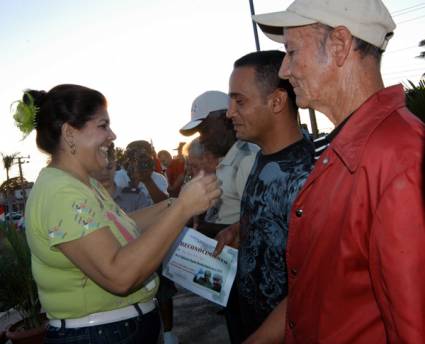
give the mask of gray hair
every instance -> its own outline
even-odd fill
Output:
[[[204,155],[205,150],[203,146],[200,142],[199,137],[197,137],[190,142],[185,144],[183,148],[183,154],[186,158],[189,156],[193,157],[200,158]]]

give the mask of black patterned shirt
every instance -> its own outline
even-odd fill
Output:
[[[288,220],[292,204],[313,166],[314,147],[308,139],[304,138],[274,154],[264,155],[259,151],[247,182],[241,202],[240,241],[238,262],[237,287],[243,325],[243,334],[246,338],[257,329],[269,314],[287,295],[287,276],[285,256],[286,245],[288,234]]]

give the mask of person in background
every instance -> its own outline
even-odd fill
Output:
[[[0,204],[0,221],[5,221],[5,210],[4,206]]]
[[[199,142],[199,136],[185,145],[182,152],[185,160],[186,165],[185,170],[185,180],[187,181],[199,173],[204,168],[202,164],[204,152],[204,148]],[[211,173],[215,173],[215,169]]]
[[[152,139],[150,145],[152,151],[152,155],[154,160],[154,171],[160,173],[162,173],[162,170],[160,161],[158,157],[152,141]]]
[[[127,172],[126,165],[127,164],[120,164],[116,169],[114,172],[114,182],[116,186],[122,188],[127,187],[130,181],[130,179]]]
[[[166,174],[167,168],[168,168],[172,160],[172,157],[170,153],[166,150],[162,150],[157,153],[157,156],[160,162],[161,166],[161,171],[165,176]]]
[[[202,224],[202,232],[214,237],[220,230],[238,222],[240,215],[240,203],[247,179],[252,167],[258,147],[243,141],[237,140],[235,131],[231,120],[226,117],[229,101],[227,94],[219,91],[207,91],[200,95],[193,101],[191,109],[191,119],[179,132],[187,137],[199,131],[199,139],[209,157],[213,157],[219,163],[216,167],[216,174],[221,183],[222,195],[220,200],[207,213]],[[229,335],[232,343],[240,343],[240,336],[239,307],[237,303],[237,297],[235,293],[235,288],[232,288],[225,313]]]
[[[205,149],[205,148],[200,142],[200,137],[195,138],[183,148],[183,154],[185,157],[187,174],[190,179],[195,176],[202,170],[207,174],[211,173],[215,173],[220,160],[212,153]]]
[[[134,178],[130,178],[129,186],[123,187],[119,187],[115,184],[113,171],[116,165],[115,152],[112,144],[108,150],[108,156],[109,162],[106,168],[100,172],[93,175],[93,177],[101,183],[109,193],[113,199],[127,214],[152,205],[152,201],[147,196],[138,185],[138,183],[133,182]]]
[[[107,154],[108,162],[107,166],[103,169],[99,171],[95,171],[92,175],[92,177],[102,184],[103,187],[107,190],[110,195],[114,198],[114,194],[116,193],[119,188],[115,182],[116,161],[114,143],[112,142],[108,148]]]
[[[186,171],[185,180],[188,181],[198,174],[202,171],[208,174],[215,173],[216,168],[218,164],[218,159],[214,158],[213,155],[206,151],[202,144],[198,141],[200,141],[199,137],[197,137],[183,147],[183,155],[185,159],[186,163]],[[204,226],[205,222],[205,213],[195,216],[188,225],[191,227],[212,238],[214,238],[216,234],[215,231],[210,234],[208,224]]]
[[[140,191],[148,198],[150,205],[155,204],[169,198],[168,190],[168,182],[166,177],[162,174],[155,171],[155,153],[149,141],[139,140],[131,142],[127,145],[125,153],[128,163],[129,174],[131,175],[131,180],[132,184],[129,186],[140,188]]]
[[[126,152],[124,152],[124,157],[120,163],[118,164],[114,179],[116,185],[122,188],[129,186],[130,180],[128,173],[129,164],[129,160],[126,154],[130,149],[128,148],[133,148],[134,151],[138,151],[145,152],[150,156],[151,156],[154,162],[154,166],[153,171],[156,173],[163,173],[162,171],[161,164],[159,160],[156,155],[153,145],[147,141],[142,140],[138,140],[130,143],[127,147]],[[157,182],[159,180],[153,176]]]
[[[406,108],[403,85],[385,87],[380,69],[381,59],[395,28],[394,20],[381,0],[294,0],[286,11],[255,16],[255,20],[269,37],[284,44],[287,52],[279,73],[281,77],[289,80],[295,89],[297,106],[304,108],[312,108],[325,114],[336,127],[327,137],[329,144],[321,155],[294,203],[289,220],[289,233],[286,258],[289,277],[289,294],[285,329],[282,325],[285,313],[265,333],[279,332],[286,343],[425,343],[425,276],[422,272],[425,261],[424,243],[425,239],[424,161],[425,125]],[[269,342],[266,336],[261,342]]]
[[[206,174],[215,173],[219,160],[213,157],[212,154],[205,150],[204,146],[200,143],[200,139],[201,138],[197,137],[190,142],[184,146],[183,152],[186,162],[186,169],[189,180],[198,174],[202,169]]]
[[[245,186],[246,180],[253,164],[258,147],[242,141],[237,140],[234,128],[230,120],[226,118],[226,113],[229,101],[229,97],[225,93],[218,91],[207,91],[200,95],[193,101],[191,111],[191,120],[184,126],[180,130],[181,135],[190,136],[197,132],[200,134],[199,139],[205,150],[214,156],[219,162],[216,168],[216,174],[222,185],[223,193],[219,202],[215,205],[214,209],[210,209],[206,216],[206,221],[210,224],[211,230],[217,233],[219,230],[239,221],[240,209],[240,200]]]
[[[285,254],[288,234],[288,221],[293,201],[312,169],[314,148],[310,139],[304,137],[298,124],[298,109],[295,102],[295,93],[289,82],[279,78],[278,72],[285,53],[275,50],[250,53],[235,61],[229,84],[229,94],[231,99],[227,115],[232,121],[236,131],[237,138],[256,143],[260,148],[255,162],[247,181],[241,203],[241,216],[240,223],[225,229],[217,235],[218,244],[215,252],[216,256],[225,245],[231,245],[239,249],[236,283],[242,324],[240,331],[242,340],[255,343],[257,337],[262,337],[261,326],[265,321],[275,321],[274,311],[276,307],[286,308],[287,286],[287,275]]]
[[[30,90],[25,92],[21,101],[17,102],[14,118],[19,128],[26,136],[35,128],[37,146],[51,156],[49,165],[40,172],[27,201],[25,215],[26,233],[31,253],[32,271],[37,285],[42,307],[47,313],[49,321],[45,342],[62,343],[77,342],[83,344],[96,342],[157,343],[160,332],[160,319],[153,300],[158,287],[158,280],[155,270],[187,221],[193,216],[206,210],[219,197],[220,193],[214,176],[198,176],[186,185],[177,200],[167,200],[156,205],[127,215],[115,203],[102,185],[90,176],[108,167],[108,148],[116,137],[110,126],[105,97],[98,91],[77,85],[65,84],[54,87],[49,92]]]
[[[139,204],[139,206],[150,206],[168,198],[167,188],[168,184],[165,176],[160,173],[154,171],[154,159],[152,150],[150,150],[151,146],[147,141],[138,141],[130,143],[127,147],[126,154],[129,158],[130,184],[130,188],[139,193],[147,199],[147,205]],[[157,271],[159,275],[160,281],[157,297],[159,304],[161,316],[164,328],[164,344],[173,344],[178,343],[178,338],[173,332],[173,297],[177,293],[177,289],[172,281],[162,275],[162,264]],[[124,188],[122,192],[126,192],[128,188]]]
[[[180,154],[172,159],[169,152],[164,150],[158,152],[158,157],[161,163],[161,168],[164,174],[167,178],[169,186],[168,188],[168,192],[171,197],[176,197],[179,193],[184,181],[185,169],[185,161],[183,155],[181,155],[182,146],[180,142],[178,150]]]
[[[177,159],[183,159],[183,149],[186,144],[186,142],[179,142],[178,147],[173,150],[177,151],[177,155],[176,155],[172,158]]]
[[[144,150],[138,150],[133,143],[130,149],[135,149],[135,152],[127,152],[131,157],[129,160],[130,181],[129,186],[122,188],[116,187],[113,179],[113,175],[110,171],[115,167],[115,158],[113,152],[113,145],[108,148],[109,165],[101,172],[93,176],[108,190],[116,203],[127,213],[132,212],[147,207],[152,206],[154,202],[150,194],[146,193],[148,190],[144,185],[142,181],[144,174],[148,174],[157,173],[153,171],[153,159],[148,159]],[[162,267],[160,266],[157,271],[160,279],[160,285],[156,296],[159,302],[161,317],[163,321],[164,331],[164,343],[169,344],[178,342],[177,336],[172,332],[173,322],[173,303],[172,298],[177,292],[174,283],[162,275]],[[153,197],[159,201],[163,198],[157,198]]]

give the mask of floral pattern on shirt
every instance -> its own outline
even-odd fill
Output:
[[[288,219],[293,201],[306,179],[311,170],[313,162],[313,147],[310,141],[303,139],[274,154],[266,155],[259,153],[249,176],[241,202],[240,239],[237,280],[238,291],[244,329],[248,331],[247,335],[255,331],[268,315],[287,295],[287,276],[285,255],[288,232]]]

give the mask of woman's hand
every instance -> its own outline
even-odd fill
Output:
[[[212,174],[207,175],[202,171],[200,173],[183,187],[176,202],[181,204],[186,215],[190,217],[203,213],[215,203],[221,194],[221,190],[219,187],[219,183],[216,176]]]

